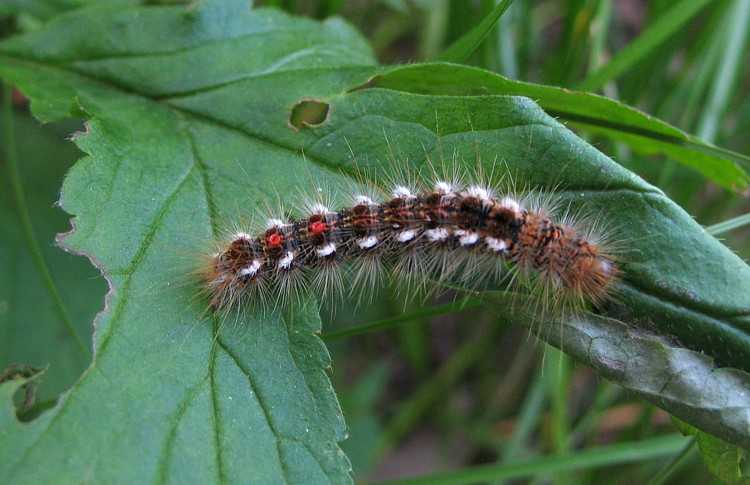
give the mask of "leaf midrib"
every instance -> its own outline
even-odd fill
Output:
[[[284,483],[288,485],[288,472],[281,448],[281,441],[284,437],[279,433],[269,408],[249,369],[242,365],[240,360],[226,345],[220,336],[221,325],[216,315],[212,315],[212,340],[209,361],[209,378],[214,424],[214,435],[217,454],[217,464],[220,484],[227,482],[224,476],[221,441],[221,430],[217,395],[215,382],[216,374],[216,361],[219,349],[223,350],[230,358],[240,372],[246,376],[249,385],[262,411],[270,429],[274,436],[277,458],[283,474]],[[185,127],[183,133],[189,140],[194,163],[198,169],[201,178],[208,211],[208,219],[213,237],[218,237],[219,229],[216,220],[216,205],[205,163],[199,156],[194,137],[190,131],[190,127]],[[310,454],[318,462],[317,456]],[[308,391],[312,393],[312,390],[308,387]]]

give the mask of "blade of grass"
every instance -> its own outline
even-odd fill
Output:
[[[672,434],[641,441],[621,443],[602,447],[590,448],[577,453],[562,455],[556,455],[514,463],[483,465],[451,472],[439,473],[420,477],[382,482],[383,485],[419,485],[423,484],[440,485],[454,485],[469,484],[501,479],[514,479],[567,472],[619,464],[630,463],[672,455],[683,449],[688,439],[678,434]]]
[[[530,69],[533,64],[532,59],[533,53],[539,52],[537,47],[541,44],[544,36],[543,29],[537,27],[537,19],[535,15],[535,9],[531,0],[518,0],[515,7],[517,11],[516,20],[516,27],[518,30],[518,42],[516,51],[519,68],[519,79],[526,79],[530,78]]]
[[[550,401],[552,406],[552,438],[555,451],[559,454],[565,453],[568,449],[569,436],[568,407],[568,386],[571,368],[569,358],[562,352],[553,347],[549,346],[545,349],[544,365]]]
[[[607,381],[602,381],[597,390],[594,401],[585,414],[581,417],[573,428],[569,436],[570,440],[569,447],[574,447],[577,443],[581,443],[590,432],[595,429],[599,421],[606,410],[611,405],[624,393],[624,389]]]
[[[589,60],[589,72],[592,72],[605,64],[605,56],[607,39],[610,28],[612,13],[612,0],[600,0],[597,6],[594,18],[591,23],[590,27],[591,45]]]
[[[667,117],[670,110],[683,113],[673,121],[680,120],[676,124],[687,131],[694,131],[695,120],[701,103],[706,97],[710,80],[717,67],[720,57],[720,53],[724,39],[723,33],[716,22],[705,25],[711,32],[707,36],[708,40],[700,48],[700,52],[693,61],[694,69],[690,72],[686,72],[676,89],[672,90],[658,115],[663,119]],[[726,9],[726,5],[718,5],[717,10]],[[720,19],[722,21],[724,16],[723,11]],[[679,106],[679,110],[674,108]]]
[[[329,341],[340,339],[371,332],[390,329],[399,324],[413,321],[417,321],[428,317],[457,312],[480,306],[483,302],[477,298],[464,298],[460,300],[446,304],[438,305],[408,313],[402,314],[396,317],[378,320],[365,324],[355,326],[336,331],[323,334],[322,339]]]
[[[429,361],[429,354],[425,324],[428,322],[427,317],[422,316],[415,320],[413,325],[400,325],[395,327],[397,335],[396,339],[399,350],[418,377],[422,377],[428,373]],[[410,305],[417,305],[413,308],[420,308],[420,304],[416,302],[410,302]]]
[[[698,127],[698,137],[712,143],[716,138],[722,116],[726,110],[732,94],[732,88],[740,70],[745,68],[745,64],[741,62],[747,37],[750,14],[750,0],[735,0],[732,6],[727,12],[725,23],[729,26],[725,36],[726,41],[723,58],[719,65],[708,102]]]
[[[641,60],[651,53],[666,40],[678,31],[704,8],[712,2],[712,0],[682,0],[661,16],[633,41],[625,47],[605,65],[590,74],[578,85],[576,89],[591,91],[599,90],[608,82],[618,77],[632,68]]]
[[[492,10],[479,24],[456,41],[441,54],[436,59],[448,62],[460,63],[464,61],[480,46],[482,42],[491,31],[497,22],[510,5],[513,0],[501,0]]]
[[[519,69],[516,54],[516,35],[517,31],[514,20],[517,18],[517,13],[519,9],[519,4],[510,6],[506,14],[501,16],[496,38],[498,47],[500,73],[513,80],[519,78]]]
[[[484,356],[494,342],[495,338],[506,325],[493,321],[489,329],[484,324],[476,331],[468,341],[462,344],[438,370],[413,393],[411,397],[401,404],[398,410],[384,431],[380,442],[377,447],[379,455],[396,443],[421,419],[426,411],[439,399],[445,395],[445,391],[459,379],[470,366]]]
[[[671,102],[666,102],[665,107],[674,104],[683,104],[683,111],[680,125],[687,129],[691,124],[700,102],[704,98],[711,75],[715,70],[722,44],[722,35],[718,34],[712,40],[708,48],[702,53],[697,62],[698,66],[696,74],[686,77],[674,91],[672,95],[675,99]],[[669,158],[664,164],[657,186],[665,188],[672,178],[677,169],[677,161]]]
[[[692,438],[683,448],[676,457],[657,473],[648,483],[648,485],[661,485],[669,480],[671,476],[690,460],[698,450],[695,438]]]
[[[551,407],[551,433],[553,448],[558,455],[566,454],[570,448],[570,429],[568,405],[569,401],[569,386],[572,368],[570,358],[552,346],[547,346],[544,365]],[[564,474],[558,474],[555,478],[555,483],[561,484],[572,483],[570,477]]]
[[[599,0],[596,6],[594,15],[589,28],[591,41],[591,45],[586,73],[589,74],[604,65],[607,60],[607,41],[612,19],[612,13],[613,9],[612,0]],[[615,141],[613,147],[616,159],[621,161],[621,163],[626,163],[632,159],[632,152],[625,143]],[[604,95],[614,100],[619,99],[619,92],[616,82],[610,81],[603,86],[603,91]]]
[[[76,342],[82,353],[88,357],[92,354],[82,338],[77,332],[45,260],[39,243],[35,235],[18,166],[18,156],[15,144],[12,93],[12,87],[5,85],[0,85],[2,92],[2,136],[8,175],[21,226],[28,248],[38,272],[43,280],[52,300],[56,312],[65,330]]]
[[[520,455],[530,435],[538,426],[546,398],[546,382],[543,376],[542,366],[540,366],[532,384],[522,404],[513,433],[505,445],[502,455],[502,462],[507,464]]]
[[[438,55],[446,37],[450,5],[448,0],[434,0],[429,9],[425,13],[426,20],[425,25],[421,34],[419,51],[421,59],[431,59]]]
[[[705,228],[706,231],[710,234],[716,236],[750,224],[750,212],[737,217],[712,225]]]

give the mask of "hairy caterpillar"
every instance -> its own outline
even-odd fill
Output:
[[[199,274],[213,310],[225,311],[246,305],[264,307],[281,305],[310,291],[320,294],[342,293],[348,275],[351,289],[370,288],[384,270],[411,287],[439,286],[441,282],[459,280],[465,285],[478,286],[489,280],[525,284],[546,300],[541,305],[578,309],[587,305],[596,305],[607,299],[620,272],[611,248],[604,237],[596,234],[595,225],[567,216],[557,219],[542,197],[530,192],[520,196],[494,189],[484,182],[462,183],[459,175],[448,180],[436,177],[421,183],[393,183],[389,190],[375,188],[351,193],[348,204],[334,210],[319,194],[308,200],[297,218],[268,217],[263,226],[250,230],[233,232],[206,261]]]

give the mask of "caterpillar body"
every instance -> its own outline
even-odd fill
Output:
[[[438,286],[442,281],[457,280],[472,286],[494,279],[510,283],[521,282],[566,308],[579,308],[606,300],[620,272],[611,248],[592,226],[567,216],[557,219],[537,195],[513,196],[480,183],[464,184],[457,178],[453,181],[438,180],[421,184],[395,184],[388,190],[367,190],[354,193],[346,206],[333,210],[318,197],[306,203],[300,217],[287,219],[272,216],[254,231],[236,231],[208,258],[200,273],[212,310],[224,311],[249,305],[255,307],[277,306],[312,291],[317,294],[342,293],[347,284],[344,275],[351,275],[349,289],[374,286],[383,269],[408,286]]]

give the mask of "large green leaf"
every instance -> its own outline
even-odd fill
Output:
[[[471,166],[501,161],[524,184],[550,190],[562,183],[560,197],[618,225],[630,249],[624,257],[621,297],[633,322],[649,323],[718,358],[722,363],[746,368],[750,351],[750,269],[661,193],[581,140],[527,98],[506,95],[456,96],[414,93],[364,84],[377,72],[369,50],[360,38],[338,19],[321,23],[291,18],[272,10],[249,10],[245,1],[213,1],[192,7],[85,8],[50,23],[45,29],[0,43],[0,75],[20,86],[33,101],[34,113],[46,120],[83,112],[90,120],[87,134],[76,141],[89,156],[76,164],[63,187],[63,207],[75,216],[75,231],[65,239],[66,246],[94,257],[111,282],[106,310],[96,322],[94,362],[56,408],[27,425],[16,422],[7,399],[0,420],[0,477],[16,483],[96,481],[100,482],[197,481],[348,481],[348,464],[335,443],[344,436],[343,421],[324,369],[328,366],[327,352],[314,334],[321,325],[311,305],[290,312],[223,326],[205,316],[180,272],[187,264],[185,255],[243,213],[252,213],[278,193],[288,197],[305,187],[345,185],[356,164],[372,167],[374,176],[390,169],[389,153],[419,169],[428,156]],[[6,397],[17,383],[0,387]]]
[[[75,215],[75,230],[63,242],[73,250],[89,254],[105,271],[111,286],[106,309],[96,321],[94,363],[55,408],[29,424],[16,423],[8,401],[3,402],[0,476],[5,483],[71,483],[86,479],[101,483],[159,481],[239,482],[348,483],[350,465],[336,443],[344,437],[344,422],[327,376],[329,355],[315,334],[321,328],[315,307],[307,306],[284,315],[225,325],[206,317],[181,280],[189,268],[185,255],[233,219],[238,206],[270,195],[269,180],[276,180],[278,188],[297,186],[305,180],[305,161],[293,152],[233,128],[220,121],[191,116],[144,96],[129,94],[110,81],[101,83],[48,59],[32,61],[3,58],[0,70],[32,95],[36,111],[48,118],[67,115],[76,103],[92,119],[77,145],[90,156],[78,162],[65,181],[61,205]],[[336,20],[322,24],[289,18],[272,10],[251,13],[245,2],[206,4],[197,10],[157,7],[129,10],[85,10],[49,25],[82,36],[60,34],[51,45],[47,29],[12,44],[14,50],[25,42],[63,47],[56,55],[97,55],[90,46],[111,45],[140,51],[163,49],[165,60],[155,54],[114,56],[127,64],[151,63],[152,82],[170,60],[193,65],[194,76],[173,69],[175,83],[226,82],[230,79],[271,79],[307,68],[347,83],[352,73],[331,68],[343,62],[371,62],[369,51],[348,28]],[[106,37],[94,41],[89,21]],[[169,43],[163,39],[165,24],[172,26]],[[137,67],[120,67],[135,76]],[[194,70],[207,61],[214,67]],[[132,28],[132,36],[116,26]],[[326,81],[318,89],[330,89]]]
[[[55,233],[67,231],[67,219],[62,211],[55,207],[64,173],[81,153],[65,140],[65,130],[76,129],[70,124],[43,129],[28,116],[18,116],[15,129],[19,158],[23,160],[20,170],[21,182],[25,188],[25,201],[42,255],[65,307],[62,312],[36,265],[27,237],[21,226],[8,172],[10,165],[5,157],[0,158],[0,175],[2,182],[0,194],[0,225],[3,229],[0,245],[0,265],[3,269],[0,279],[0,370],[11,364],[24,364],[48,369],[40,380],[37,399],[41,402],[54,398],[73,383],[90,362],[89,350],[76,344],[80,338],[90,347],[91,322],[101,303],[105,291],[102,279],[95,279],[95,271],[86,260],[65,253],[54,247]],[[78,338],[73,335],[63,318],[68,318],[76,331]],[[0,133],[5,133],[4,126],[0,121]]]
[[[550,114],[577,127],[626,143],[636,151],[646,154],[662,154],[686,164],[710,179],[728,188],[744,189],[750,180],[745,170],[750,166],[750,157],[714,146],[684,132],[662,121],[614,100],[592,93],[572,91],[568,89],[512,80],[487,71],[471,67],[439,63],[389,67],[368,81],[365,87],[380,87],[422,94],[473,96],[484,96],[494,94],[527,96],[533,99]]]
[[[742,370],[716,367],[712,359],[701,353],[679,347],[665,339],[639,328],[626,325],[615,320],[589,315],[557,323],[557,330],[545,328],[537,332],[550,342],[594,368],[602,375],[683,419],[688,420],[698,427],[744,448],[750,448],[750,374]]]

